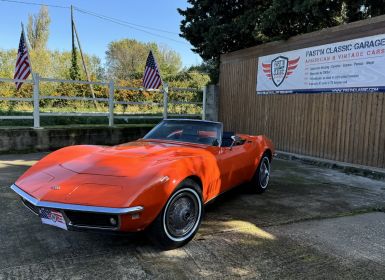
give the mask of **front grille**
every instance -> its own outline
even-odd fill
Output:
[[[39,208],[32,204],[28,201],[24,199],[22,199],[23,204],[30,210],[37,215],[39,215]]]
[[[70,221],[71,225],[76,226],[85,227],[100,228],[117,229],[119,225],[119,219],[118,215],[104,214],[97,213],[81,212],[68,210],[64,210],[67,217]],[[116,221],[116,225],[111,223],[111,218],[112,218]]]

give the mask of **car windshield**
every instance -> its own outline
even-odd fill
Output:
[[[143,139],[153,139],[170,140],[177,141],[210,145],[215,146],[219,146],[221,142],[222,132],[222,124],[220,123],[206,121],[192,120],[164,120],[151,130]]]

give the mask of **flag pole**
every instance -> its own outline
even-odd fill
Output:
[[[27,54],[30,66],[32,77],[34,76],[32,65],[32,61],[31,60],[29,51],[28,42],[26,39],[26,35],[25,34],[23,22],[21,22],[22,31],[23,37],[27,51]]]
[[[73,43],[72,41],[73,46],[73,50],[75,47],[74,34],[76,37],[76,41],[77,41],[81,57],[84,70],[88,82],[91,82],[91,79],[86,65],[85,60],[81,46],[81,45],[74,18],[73,13],[73,7],[71,4],[71,12],[72,32],[72,37]],[[97,99],[96,98],[93,87],[91,83],[89,83],[89,86],[95,107],[97,109],[99,109],[98,104],[95,99]]]

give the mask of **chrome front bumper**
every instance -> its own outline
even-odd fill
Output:
[[[83,205],[73,204],[59,203],[53,202],[41,201],[33,197],[24,191],[14,184],[10,188],[18,194],[22,199],[24,205],[30,210],[36,214],[38,214],[32,209],[31,205],[33,206],[33,208],[49,208],[58,210],[62,212],[69,227],[80,229],[86,229],[109,230],[118,230],[120,225],[120,215],[125,214],[134,214],[143,211],[145,207],[139,206],[124,208],[117,208],[94,206]],[[119,217],[119,222],[117,226],[112,228],[106,228],[97,226],[87,225],[77,225],[71,222],[66,215],[65,211],[73,211],[87,213],[103,214],[110,215],[115,215]],[[27,203],[32,204],[27,206]]]
[[[60,203],[40,201],[26,193],[14,184],[10,188],[14,191],[20,196],[32,204],[37,207],[41,207],[58,209],[78,211],[98,213],[113,214],[118,214],[116,215],[123,214],[134,213],[138,212],[143,211],[144,208],[142,206],[138,206],[126,208],[116,208],[106,207],[92,206],[73,204]]]

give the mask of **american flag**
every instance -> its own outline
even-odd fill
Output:
[[[17,59],[15,70],[14,79],[25,80],[27,79],[31,72],[31,65],[29,60],[28,51],[25,40],[24,39],[24,31],[22,31],[19,44]],[[18,82],[15,82],[16,86],[16,89],[19,90],[23,83],[22,81]]]
[[[65,222],[61,213],[57,211],[53,210],[45,209],[46,208],[41,208],[40,211],[40,216],[41,218],[50,220],[54,222],[65,223]]]
[[[157,64],[154,57],[152,53],[152,51],[150,51],[150,52],[147,59],[144,73],[143,82],[143,86],[148,89],[158,89],[161,84],[162,84],[162,80],[159,72]]]

